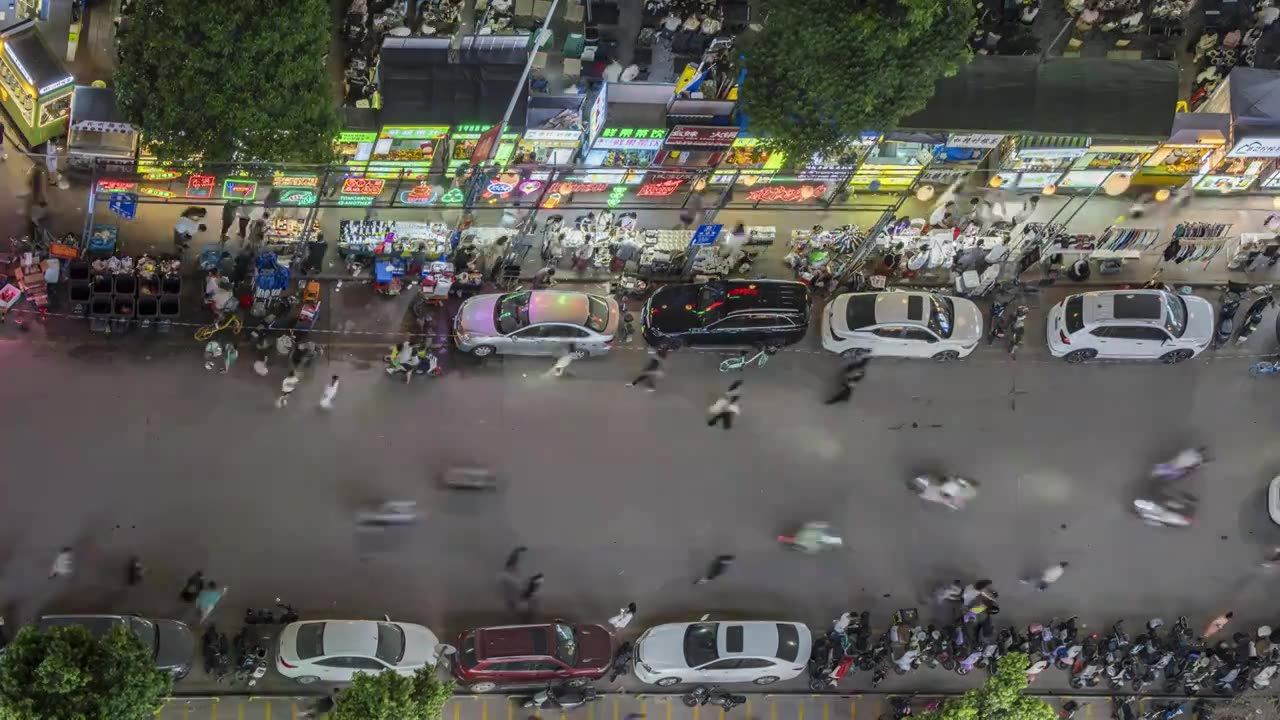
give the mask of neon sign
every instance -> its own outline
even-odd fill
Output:
[[[615,207],[619,204],[625,196],[628,189],[626,186],[616,186],[611,189],[607,203],[608,207]]]
[[[411,205],[429,205],[435,202],[438,194],[432,186],[426,183],[421,183],[409,190],[400,192],[398,198],[400,203]]]
[[[349,177],[344,179],[341,191],[343,195],[374,196],[380,195],[385,185],[385,180],[379,179]]]
[[[144,174],[143,177],[145,180],[152,181],[171,180],[180,177],[181,173],[176,171],[152,171]]]
[[[225,199],[252,199],[256,194],[258,184],[256,181],[248,179],[238,179],[232,178],[224,180],[221,197]]]
[[[344,195],[339,198],[338,205],[345,207],[367,207],[372,205],[375,199],[375,196],[350,196]]]
[[[456,205],[461,205],[465,200],[465,196],[460,188],[451,188],[440,200],[441,204]]]
[[[168,190],[143,186],[136,189],[140,194],[167,199],[176,197],[176,193]]]
[[[494,197],[504,199],[508,197],[515,188],[511,183],[499,182],[490,183],[483,194],[483,197],[488,198]]]
[[[610,188],[608,184],[602,183],[556,182],[552,187],[550,191],[561,194],[582,192],[587,193],[608,192]]]
[[[537,180],[527,180],[519,183],[518,190],[521,196],[526,196],[534,193],[543,187],[543,181]]]
[[[278,195],[278,202],[283,205],[309,205],[315,203],[317,199],[317,195],[313,190],[304,188],[298,189],[288,189],[280,191]]]
[[[666,197],[672,195],[686,181],[683,179],[667,179],[643,184],[637,192],[637,197]]]
[[[206,175],[192,175],[188,178],[186,196],[193,198],[210,198],[216,179],[214,176]]]
[[[126,192],[135,190],[138,186],[136,182],[112,180],[99,180],[97,188],[97,192]]]
[[[273,176],[273,180],[272,184],[277,187],[291,187],[312,188],[318,186],[318,177],[314,176],[288,175],[284,175],[278,173]]]
[[[769,186],[752,191],[747,194],[747,200],[751,202],[799,202],[822,197],[828,188],[823,184],[817,185],[802,185],[794,187]]]

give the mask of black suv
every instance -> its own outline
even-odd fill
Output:
[[[660,288],[649,299],[643,311],[642,326],[645,339],[652,346],[673,349],[683,346],[764,346],[774,349],[797,342],[805,336],[808,327],[809,287],[801,282],[778,280],[716,280],[703,283],[670,285]]]

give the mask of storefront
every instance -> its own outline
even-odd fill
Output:
[[[718,169],[708,181],[712,184],[726,184],[738,177],[752,176],[763,181],[781,169],[785,160],[785,154],[764,149],[758,137],[737,137],[727,152],[723,155]]]
[[[614,168],[646,168],[653,164],[658,153],[662,150],[667,133],[666,128],[651,128],[609,127],[603,129],[586,155],[583,164],[589,167]]]
[[[335,152],[342,166],[350,172],[357,173],[366,171],[379,136],[377,131],[345,130],[339,133],[335,146]]]
[[[915,133],[892,132],[884,135],[867,154],[847,185],[856,191],[897,194],[908,190],[930,162],[936,148],[944,143],[946,136]]]
[[[1112,143],[1098,140],[1092,143],[1086,153],[1075,160],[1057,184],[1057,189],[1062,192],[1091,193],[1102,187],[1127,188],[1144,159],[1158,148],[1155,144]]]
[[[457,126],[449,136],[449,158],[446,169],[453,171],[460,167],[471,164],[473,156],[482,136],[494,127],[490,125],[465,124]],[[504,167],[513,159],[521,135],[516,132],[506,132],[501,135],[497,148],[491,156],[492,162]]]
[[[655,165],[691,167],[715,167],[720,163],[722,156],[733,146],[740,129],[736,127],[685,125],[675,125],[666,135],[666,139],[662,149],[655,158]]]
[[[68,133],[67,154],[69,167],[87,168],[94,164],[132,168],[135,162],[138,143],[138,130],[122,118],[116,108],[114,93],[110,89],[85,86],[77,86],[74,91]]]
[[[1038,192],[1051,185],[1056,186],[1062,176],[1074,163],[1088,152],[1090,141],[1088,137],[1060,135],[1024,135],[1015,138],[992,181],[991,185],[1014,191]]]
[[[963,182],[973,171],[977,170],[992,151],[998,148],[1006,136],[997,134],[953,133],[948,135],[946,143],[936,148],[933,153],[933,160],[920,176],[920,182],[939,187],[949,187]]]
[[[1225,194],[1243,192],[1261,183],[1263,177],[1272,180],[1280,157],[1280,132],[1270,135],[1253,135],[1245,137],[1237,137],[1234,145],[1211,171],[1195,178],[1194,190]]]
[[[367,176],[372,178],[395,179],[403,176],[410,179],[423,179],[427,177],[435,161],[436,156],[449,134],[449,126],[396,126],[384,128],[378,135],[367,165]]]
[[[654,163],[667,138],[667,109],[675,85],[654,83],[606,83],[592,103],[588,118],[588,136],[582,165],[591,168],[647,168]],[[601,173],[601,178],[591,182],[613,182],[612,177],[624,178],[620,182],[643,179],[643,173],[623,173]]]
[[[526,131],[521,138],[514,162],[522,165],[567,166],[575,164],[578,149],[582,144],[584,129],[584,120],[582,116],[584,97],[580,95],[539,95],[530,97],[525,120]]]
[[[38,145],[66,132],[74,88],[72,76],[58,58],[54,56],[41,37],[33,21],[23,21],[0,33],[0,44],[4,45],[0,64],[0,100],[29,147]]]
[[[1206,173],[1225,157],[1227,141],[1230,136],[1230,115],[1225,113],[1178,113],[1175,117],[1173,131],[1168,141],[1159,145],[1154,152],[1144,159],[1138,172],[1133,178],[1134,185],[1163,186],[1181,186],[1197,175]]]

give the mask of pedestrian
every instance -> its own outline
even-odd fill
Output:
[[[520,599],[527,603],[532,602],[540,591],[544,581],[544,575],[541,573],[536,573],[529,578],[521,594]]]
[[[656,381],[662,377],[663,373],[662,366],[662,362],[666,357],[666,350],[660,347],[655,354],[649,357],[644,368],[638,376],[632,381],[627,383],[627,387],[637,387],[641,385],[646,385],[649,392],[656,392]]]
[[[595,252],[594,244],[591,239],[590,235],[586,235],[584,242],[577,247],[574,252],[571,263],[571,268],[576,271],[581,272],[585,271],[589,266]]]
[[[185,252],[187,246],[192,240],[196,233],[206,231],[207,225],[198,222],[188,214],[184,213],[176,221],[174,227],[174,253],[180,256]]]
[[[608,624],[612,627],[614,631],[619,631],[625,628],[632,620],[637,610],[636,604],[632,602],[620,609],[620,613],[608,619]]]
[[[949,584],[943,585],[935,589],[931,594],[931,600],[936,603],[942,603],[960,601],[964,599],[967,588],[963,587],[960,580],[954,580]]]
[[[532,279],[532,285],[534,289],[551,287],[556,284],[555,275],[555,268],[549,265],[542,268],[535,273]]]
[[[320,408],[327,410],[332,409],[333,400],[338,390],[339,382],[339,376],[333,375],[331,379],[324,389],[322,395],[320,402]]]
[[[225,588],[220,588],[211,580],[206,582],[204,587],[199,593],[196,598],[196,606],[199,612],[199,622],[202,624],[212,612],[222,597],[225,593]]]
[[[55,141],[49,140],[46,144],[46,153],[45,157],[48,179],[53,183],[62,186],[62,180],[59,169],[59,157],[60,159],[59,147]]]
[[[1207,639],[1211,637],[1223,629],[1233,617],[1233,612],[1229,611],[1212,620],[1205,628],[1202,634],[1202,640]]]
[[[228,373],[238,357],[238,351],[233,342],[229,341],[225,345],[223,360],[224,366],[220,372],[224,375]]]
[[[1013,215],[1013,224],[1016,226],[1028,222],[1037,209],[1040,198],[1038,195],[1032,195],[1029,199],[1025,201],[1019,210]]]
[[[854,384],[862,379],[864,373],[862,370],[857,370],[851,375],[842,375],[839,388],[836,393],[825,401],[825,405],[832,405],[838,403],[848,402],[851,398]]]
[[[0,161],[7,161],[9,155],[5,144],[6,136],[4,128],[2,124],[0,124]]]
[[[219,238],[224,241],[228,238],[229,230],[236,216],[236,211],[238,203],[234,201],[229,201],[223,204],[221,215],[221,224]]]
[[[1020,581],[1024,584],[1030,584],[1035,583],[1038,590],[1043,591],[1048,589],[1050,585],[1056,582],[1061,578],[1069,564],[1066,562],[1060,562],[1050,566],[1043,571],[1038,579],[1033,577],[1024,578]]]
[[[516,612],[520,591],[520,582],[517,575],[520,558],[527,549],[525,546],[517,546],[508,555],[500,577],[504,601],[510,612]]]
[[[70,576],[74,568],[74,558],[72,549],[69,547],[63,547],[56,556],[51,568],[50,579]]]
[[[252,209],[248,204],[241,203],[235,207],[236,220],[238,225],[238,234],[240,238],[244,239],[252,214]]]
[[[734,555],[725,554],[717,556],[709,566],[706,573],[695,582],[696,585],[704,584],[713,580],[724,574],[735,559]]]
[[[634,650],[631,642],[627,641],[620,644],[613,656],[611,663],[609,682],[614,682],[622,675],[627,673],[630,667],[633,657]],[[643,715],[636,713],[629,713],[623,720],[632,720],[633,717],[637,719],[643,718]]]
[[[33,204],[30,210],[30,221],[34,227],[33,234],[35,229],[42,230],[46,228],[49,215],[48,202],[42,199]]]
[[[567,374],[567,369],[577,357],[578,353],[575,344],[571,343],[566,350],[555,362],[551,368],[547,372],[547,377],[562,377]]]
[[[844,611],[833,624],[832,632],[842,635],[846,632],[853,619],[853,615],[852,611]]]
[[[187,579],[180,594],[180,599],[186,603],[191,603],[195,601],[198,594],[203,587],[205,579],[202,570],[198,570]]]
[[[947,219],[953,215],[957,204],[953,201],[948,201],[943,204],[937,206],[929,216],[929,225],[932,227],[942,227]]]
[[[517,546],[509,553],[504,566],[504,571],[513,574],[517,571],[520,559],[527,550],[527,546]]]
[[[708,427],[712,427],[718,422],[722,422],[725,430],[731,429],[732,418],[740,413],[739,403],[741,391],[742,380],[734,380],[724,394],[717,398],[708,409],[708,418],[707,423]]]
[[[982,597],[992,600],[998,597],[998,593],[991,586],[993,582],[988,579],[981,579],[973,583],[969,584],[963,587],[961,598],[963,605],[967,608],[971,606],[974,602]]]
[[[209,370],[213,370],[218,360],[223,354],[222,344],[215,339],[211,339],[206,344],[204,348],[204,369]]]
[[[269,356],[267,352],[260,350],[258,352],[258,357],[255,361],[253,366],[255,373],[264,378],[269,372],[267,364],[268,358]]]
[[[291,370],[282,382],[281,389],[281,394],[276,403],[276,408],[284,408],[287,404],[289,395],[293,393],[300,381],[296,371]]]
[[[145,567],[141,562],[139,557],[133,556],[130,560],[128,567],[127,578],[128,585],[133,586],[140,584],[144,577],[146,571]]]

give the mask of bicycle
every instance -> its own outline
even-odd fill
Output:
[[[1272,374],[1280,372],[1280,360],[1275,361],[1261,361],[1256,363],[1250,367],[1249,372],[1250,376],[1255,378],[1261,375]]]
[[[736,357],[726,359],[720,364],[719,368],[721,372],[729,372],[737,370],[742,370],[753,363],[762,368],[768,361],[769,356],[773,354],[768,348],[760,348],[755,355],[748,356],[748,351],[743,351]]]
[[[194,337],[198,342],[206,342],[223,330],[231,330],[232,334],[239,335],[244,326],[238,315],[231,314],[222,320],[216,320],[211,324],[200,328],[195,332]]]

